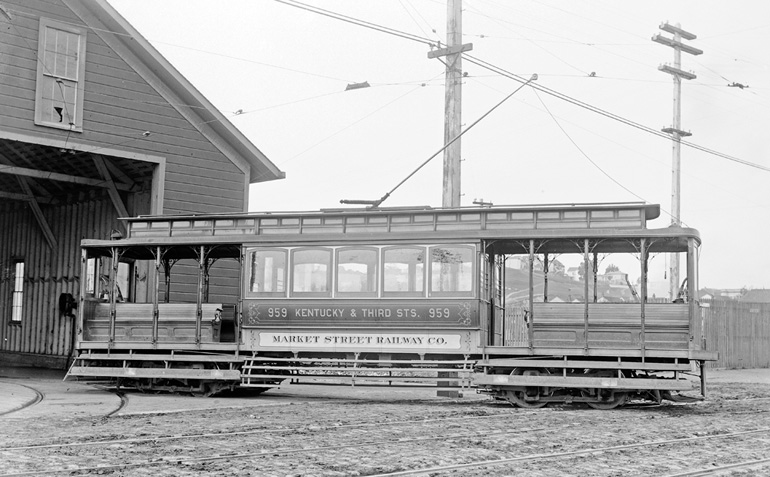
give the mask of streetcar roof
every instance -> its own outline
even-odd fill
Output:
[[[689,238],[700,244],[699,233],[694,229],[678,227],[647,229],[646,221],[659,216],[660,206],[641,203],[610,203],[606,204],[563,204],[492,207],[353,209],[329,211],[137,217],[128,219],[128,237],[116,240],[83,240],[82,245],[93,253],[107,255],[112,247],[120,246],[126,258],[152,258],[156,246],[171,247],[163,255],[169,258],[195,258],[200,252],[197,246],[208,245],[207,255],[212,258],[239,257],[241,246],[258,246],[349,245],[413,243],[482,243],[496,253],[528,253],[530,240],[538,240],[538,253],[570,253],[580,249],[577,241],[590,238],[592,251],[604,253],[637,251],[639,245],[631,239],[646,239],[650,252],[686,252]]]

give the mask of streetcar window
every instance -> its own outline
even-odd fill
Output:
[[[475,248],[468,246],[445,246],[431,248],[430,287],[431,296],[462,295],[467,295],[473,292],[473,267],[475,255]]]
[[[97,291],[97,287],[96,280],[98,276],[98,268],[99,266],[97,258],[88,258],[86,261],[86,271],[85,275],[86,283],[86,293],[92,296],[96,295]]]
[[[318,248],[319,249],[299,249],[292,252],[292,294],[296,296],[298,295],[311,296],[330,296],[331,289],[330,285],[331,281],[331,269],[332,254],[331,250]]]
[[[378,253],[376,249],[342,249],[337,252],[337,278],[336,283],[337,291],[340,296],[344,296],[348,294],[354,294],[357,296],[376,296],[377,288],[377,277]]]
[[[250,267],[249,273],[248,292],[255,293],[264,296],[285,296],[286,288],[286,272],[287,252],[284,250],[258,250],[250,252],[248,256]]]
[[[424,277],[425,249],[420,247],[386,248],[383,253],[383,294],[387,296],[424,296]]]

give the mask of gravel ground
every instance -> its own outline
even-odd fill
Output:
[[[632,404],[612,411],[596,411],[579,404],[524,410],[476,394],[461,398],[437,398],[433,391],[400,391],[287,385],[259,396],[242,393],[214,399],[127,393],[118,412],[70,416],[63,414],[9,414],[0,421],[0,475],[101,475],[138,476],[246,475],[257,476],[446,475],[458,476],[519,475],[535,476],[584,475],[600,476],[655,475],[770,475],[770,372],[745,370],[741,372],[709,372],[708,400],[692,403]],[[109,398],[110,390],[97,390]],[[48,402],[57,399],[49,393]],[[119,407],[119,396],[112,394]]]

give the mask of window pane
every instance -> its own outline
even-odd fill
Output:
[[[292,292],[303,293],[326,293],[330,292],[329,279],[329,273],[331,269],[331,251],[323,249],[311,249],[309,250],[298,250],[293,253],[293,263]]]
[[[123,262],[119,262],[116,277],[117,296],[116,299],[117,302],[125,302],[130,301],[130,295],[132,272],[133,268],[131,264]]]
[[[51,75],[76,81],[78,80],[78,73],[79,35],[54,28],[48,27],[45,32],[44,74]]]
[[[55,78],[47,76],[41,80],[42,96],[42,108],[43,120],[49,122],[61,123],[65,125],[74,124],[75,118],[76,99],[77,91],[77,84],[66,80],[57,81]]]
[[[362,293],[376,293],[377,289],[376,283],[377,275],[377,251],[372,249],[348,249],[339,251],[338,255],[337,270],[337,292]]]
[[[386,292],[413,292],[422,293],[424,289],[424,273],[425,249],[413,247],[409,248],[388,249],[383,252],[383,268],[384,272],[383,289]]]
[[[431,291],[443,293],[450,292],[471,292],[473,289],[473,279],[472,274],[474,258],[474,250],[470,247],[436,247],[431,250]]]
[[[285,284],[286,268],[286,251],[280,250],[259,250],[251,253],[249,261],[250,265],[249,291],[257,293],[284,294],[286,290]]]
[[[11,321],[16,322],[20,322],[22,319],[23,305],[24,270],[24,261],[17,261],[14,265],[14,273],[12,299],[12,312]]]
[[[94,295],[96,292],[95,277],[96,279],[96,268],[97,258],[88,258],[86,261],[86,293]]]

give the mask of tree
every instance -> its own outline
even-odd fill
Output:
[[[619,267],[613,264],[610,264],[606,267],[605,274],[608,274],[612,272],[618,272],[620,271]]]
[[[579,277],[581,281],[585,280],[585,261],[583,261],[579,266],[578,271]],[[594,267],[593,264],[593,260],[589,259],[588,272],[589,274],[588,279],[591,280],[593,279],[593,271]]]

